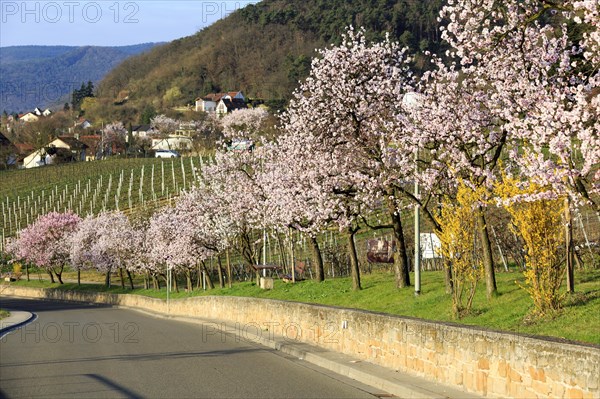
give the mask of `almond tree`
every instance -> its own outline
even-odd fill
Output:
[[[80,276],[81,270],[88,270],[96,268],[96,259],[94,258],[95,254],[93,248],[99,237],[96,227],[96,217],[93,215],[89,215],[81,221],[76,229],[69,238],[70,252],[70,262],[72,267],[78,271],[78,284],[80,284]],[[107,287],[109,284],[109,274],[107,273],[106,280]]]
[[[181,122],[180,120],[174,119],[161,114],[162,115],[158,115],[151,119],[151,128],[159,132],[161,137],[165,139],[176,132],[177,129],[179,129]],[[170,146],[170,141],[166,143]]]
[[[451,62],[445,64],[436,59],[436,69],[425,74],[422,83],[423,103],[418,114],[414,135],[434,160],[423,172],[431,183],[444,176],[451,182],[459,178],[490,188],[496,178],[500,157],[505,156],[506,166],[513,166],[512,170],[543,185],[553,186],[556,196],[569,191],[590,201],[589,191],[598,185],[592,166],[598,162],[598,139],[597,96],[590,90],[598,75],[598,68],[592,66],[597,58],[598,5],[591,2],[566,2],[558,4],[532,1],[478,2],[460,0],[449,3],[440,14],[450,21],[442,36],[452,48],[447,55]],[[552,12],[565,12],[564,16],[576,20],[577,10],[582,11],[592,30],[579,43],[570,43],[567,26],[543,22],[542,15]],[[496,291],[491,248],[483,212],[479,211],[479,226],[484,255],[488,297]],[[574,161],[581,152],[587,159],[581,164]],[[585,61],[576,60],[581,52]]]
[[[330,223],[340,219],[343,214],[339,196],[335,196],[336,180],[340,178],[340,173],[332,163],[329,151],[325,150],[312,135],[287,134],[280,137],[277,143],[268,146],[268,155],[259,176],[266,195],[266,213],[269,223],[278,230],[284,232],[291,228],[307,234],[312,247],[317,281],[324,281],[324,270],[322,257],[317,237]]]
[[[223,273],[220,255],[234,243],[236,230],[233,222],[227,210],[211,190],[209,186],[195,188],[184,194],[179,198],[175,207],[180,215],[187,221],[187,226],[179,233],[189,235],[193,246],[197,249],[197,261],[203,262],[211,257],[216,256],[218,261],[219,280],[220,288],[224,287]],[[231,287],[231,265],[227,263],[227,272],[229,283]]]
[[[414,170],[405,166],[413,159],[412,150],[396,139],[396,133],[402,129],[402,121],[398,116],[402,111],[401,96],[408,89],[411,78],[408,68],[408,59],[399,45],[388,38],[381,43],[367,44],[363,30],[356,32],[351,28],[343,37],[341,45],[319,51],[319,57],[313,60],[310,75],[295,93],[284,119],[284,126],[289,135],[313,135],[325,151],[329,152],[331,161],[348,179],[333,189],[335,193],[364,206],[371,207],[378,201],[385,203],[392,224],[384,227],[392,227],[399,252],[396,258],[396,278],[398,287],[410,286],[409,268],[400,214],[400,202],[396,187],[405,184],[405,176]],[[351,237],[356,227],[350,227],[356,223],[347,223]]]
[[[122,122],[107,124],[102,130],[102,155],[111,155],[116,152],[120,149],[125,148],[126,141],[128,133]]]
[[[155,269],[162,270],[166,269],[171,270],[176,273],[184,273],[188,280],[188,289],[191,288],[190,279],[190,273],[196,266],[196,257],[199,255],[198,250],[193,244],[192,237],[189,233],[191,224],[187,218],[174,207],[167,206],[154,214],[150,220],[148,230],[146,236],[148,251],[148,258]]]
[[[269,114],[264,108],[259,107],[257,108],[239,109],[225,115],[221,120],[225,137],[229,139],[249,139],[257,142],[259,138],[259,133],[265,120]]]
[[[253,230],[258,229],[266,229],[270,227],[268,221],[265,205],[266,195],[264,189],[257,177],[261,170],[265,153],[264,147],[260,147],[252,151],[221,151],[216,154],[215,161],[204,168],[202,186],[209,190],[211,196],[218,204],[217,211],[228,221],[233,234],[239,239],[242,256],[248,268],[259,263],[258,255],[254,249]],[[256,278],[260,277],[257,271]]]
[[[166,116],[161,114],[162,115],[158,115],[151,119],[151,127],[156,130],[160,131],[161,134],[166,135],[172,134],[178,129],[180,125],[180,121]]]
[[[502,102],[502,113],[497,112],[513,145],[511,156],[525,177],[534,179],[537,184],[552,186],[555,193],[569,193],[575,201],[582,200],[589,203],[599,212],[598,200],[591,197],[599,190],[600,173],[594,166],[600,162],[599,118],[600,100],[597,88],[600,82],[600,2],[569,0],[562,2],[517,1],[487,2],[479,4],[464,0],[459,0],[445,7],[442,13],[451,21],[442,36],[454,49],[464,70],[477,70],[481,79],[485,78],[495,96],[492,100]],[[577,38],[577,30],[583,31],[583,37]]]
[[[33,223],[21,231],[14,247],[16,257],[25,260],[45,269],[50,276],[53,283],[55,274],[60,284],[63,284],[62,278],[62,274],[64,267],[69,261],[70,250],[69,237],[76,229],[81,220],[79,216],[70,211],[64,213],[52,212],[41,216]]]
[[[124,289],[123,268],[127,273],[132,290],[133,282],[130,271],[134,262],[135,254],[139,249],[139,245],[141,241],[138,230],[133,228],[126,216],[121,211],[111,211],[109,212],[102,212],[96,216],[88,216],[81,223],[70,239],[71,248],[70,252],[72,265],[79,270],[94,268],[100,272],[106,273],[106,286],[110,287],[110,274],[117,269],[121,274],[121,284]]]

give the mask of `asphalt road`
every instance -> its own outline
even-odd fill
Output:
[[[376,391],[344,377],[338,376],[302,361],[245,340],[234,334],[221,334],[200,325],[157,318],[133,311],[102,306],[3,298],[0,304],[3,308],[31,311],[38,316],[35,321],[7,335],[0,340],[0,397],[15,398],[278,398],[375,398],[371,393]]]

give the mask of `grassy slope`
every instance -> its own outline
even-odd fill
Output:
[[[426,272],[423,276],[422,296],[415,297],[412,289],[398,290],[394,287],[394,280],[392,275],[385,272],[375,272],[362,278],[364,290],[356,292],[351,291],[351,282],[349,278],[330,279],[320,284],[314,281],[305,281],[294,285],[285,283],[280,280],[275,280],[275,289],[271,291],[260,290],[251,282],[236,283],[232,289],[217,289],[210,291],[201,291],[172,293],[171,298],[181,298],[200,295],[225,295],[269,298],[354,308],[431,320],[457,322],[452,318],[450,297],[444,294],[443,274],[439,272]],[[497,330],[556,337],[600,345],[600,280],[600,270],[577,272],[576,294],[565,299],[565,307],[556,318],[525,323],[532,306],[527,293],[516,284],[524,282],[521,273],[499,273],[497,277],[500,295],[488,302],[485,296],[485,291],[481,285],[474,303],[474,314],[459,321],[462,324],[474,325]],[[65,284],[64,289],[96,291],[105,291],[103,286],[88,284],[79,287],[75,284]],[[135,289],[133,293],[166,299],[166,291]],[[46,287],[51,285],[46,282],[19,282],[18,284]],[[132,292],[115,287],[110,292]]]

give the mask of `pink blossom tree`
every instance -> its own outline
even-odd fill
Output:
[[[477,72],[481,79],[486,79],[497,103],[501,103],[503,112],[495,112],[512,144],[511,158],[522,174],[536,183],[551,187],[554,194],[567,193],[577,202],[581,200],[589,203],[599,212],[598,200],[591,196],[598,191],[600,175],[593,165],[600,163],[599,136],[599,99],[597,90],[600,74],[598,67],[600,56],[600,6],[597,2],[571,0],[558,3],[522,2],[514,0],[500,3],[485,3],[477,5],[471,2],[460,0],[445,7],[442,13],[451,21],[442,36],[453,48],[464,70]],[[583,30],[583,37],[574,41],[572,31]],[[553,14],[555,18],[541,18]]]
[[[185,230],[185,234],[189,235],[193,244],[197,249],[197,260],[204,262],[211,257],[217,257],[219,285],[223,288],[224,284],[221,255],[234,244],[237,230],[228,210],[212,191],[210,186],[204,186],[195,188],[181,196],[177,201],[176,208],[188,221],[188,225]],[[227,275],[231,286],[231,265],[227,263]],[[206,267],[203,263],[203,267],[206,274]]]
[[[265,121],[269,114],[266,109],[259,107],[255,108],[239,109],[225,115],[221,121],[223,128],[223,132],[226,138],[231,139],[248,139],[256,141],[259,139],[261,130]]]
[[[217,202],[216,211],[227,221],[233,235],[238,237],[240,245],[240,251],[248,268],[258,264],[259,257],[254,245],[255,241],[253,237],[256,229],[270,228],[265,203],[266,196],[265,189],[258,178],[264,164],[265,148],[260,147],[252,151],[227,151],[217,152],[214,162],[204,168],[203,180],[201,185],[210,192],[210,196]]]
[[[209,287],[214,287],[209,275],[205,261],[213,256],[217,256],[229,245],[235,231],[227,222],[228,219],[221,206],[205,189],[195,188],[189,192],[184,193],[177,199],[175,206],[164,208],[151,217],[147,234],[147,244],[149,252],[149,260],[153,263],[155,268],[169,269],[176,273],[186,275],[188,290],[192,289],[192,272],[198,268],[198,275],[199,283],[203,271]],[[222,272],[219,269],[219,281],[223,287]]]
[[[370,208],[379,203],[384,203],[391,222],[383,227],[392,228],[399,252],[396,261],[396,279],[398,287],[410,286],[408,261],[400,213],[401,209],[397,187],[405,185],[407,174],[412,174],[412,148],[406,146],[404,140],[398,140],[398,131],[402,129],[403,123],[399,115],[402,111],[401,96],[410,88],[411,76],[408,66],[409,59],[399,45],[388,38],[381,43],[367,43],[363,30],[356,32],[351,28],[343,37],[341,45],[322,50],[312,64],[310,75],[295,93],[284,119],[284,126],[289,136],[314,136],[323,150],[329,152],[329,166],[333,165],[339,173],[334,193],[343,197],[353,210],[346,215],[358,215],[364,211],[356,212],[358,208]],[[351,237],[357,226],[357,217],[353,222],[338,220],[348,227]]]
[[[135,259],[135,254],[139,249],[140,239],[138,230],[134,229],[126,216],[121,211],[110,211],[101,213],[95,216],[91,215],[85,218],[71,237],[70,242],[70,256],[73,266],[79,270],[84,269],[95,269],[106,274],[106,286],[110,287],[110,274],[117,269],[121,274],[121,284],[124,288],[123,269],[127,272],[132,290],[133,282],[130,272]]]
[[[335,190],[341,173],[331,159],[331,153],[312,135],[284,134],[278,141],[267,146],[268,154],[265,159],[262,170],[258,178],[266,194],[265,205],[268,224],[278,231],[285,233],[291,228],[306,234],[309,238],[313,251],[313,259],[317,281],[324,281],[323,261],[317,237],[329,224],[345,217],[342,196],[336,195]]]
[[[179,128],[181,121],[168,117],[162,114],[160,114],[151,119],[151,127],[156,130],[158,130],[161,134],[166,135],[172,134]]]
[[[598,183],[592,165],[598,163],[598,107],[590,84],[597,80],[598,68],[586,68],[597,56],[598,6],[585,2],[565,2],[560,4],[548,4],[534,1],[476,2],[458,0],[448,4],[440,14],[450,22],[442,35],[451,48],[447,54],[450,64],[435,60],[436,68],[424,75],[421,87],[423,101],[419,107],[413,136],[426,155],[434,160],[420,174],[430,190],[443,178],[453,186],[458,178],[489,189],[498,177],[498,161],[504,156],[505,166],[510,167],[510,173],[520,173],[524,178],[553,189],[541,195],[560,195],[567,193],[594,203],[589,194]],[[591,30],[580,43],[570,43],[567,25],[544,22],[541,15],[558,11],[576,22],[582,10]],[[479,229],[483,245],[488,297],[495,291],[492,256],[483,210],[479,209]],[[583,163],[575,160],[585,153]],[[582,52],[586,61],[576,59]]]
[[[62,277],[64,266],[68,264],[70,251],[69,237],[76,229],[81,220],[79,216],[70,211],[63,213],[51,212],[45,215],[40,216],[36,221],[21,231],[19,237],[16,241],[14,254],[18,257],[45,269],[50,276],[53,283],[55,274],[60,284],[63,284]]]
[[[110,155],[117,152],[121,149],[125,148],[127,136],[128,133],[122,122],[117,122],[115,123],[107,124],[102,130],[102,155]]]

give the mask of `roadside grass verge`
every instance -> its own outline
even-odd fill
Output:
[[[1,320],[9,316],[10,316],[10,312],[4,309],[0,309],[0,320]]]
[[[252,282],[235,283],[231,289],[196,290],[187,293],[180,286],[180,292],[170,292],[170,299],[207,295],[223,295],[274,299],[352,308],[397,315],[413,317],[434,321],[451,322],[503,331],[561,338],[600,345],[600,270],[576,271],[576,294],[565,295],[562,310],[552,318],[533,320],[529,317],[533,305],[527,293],[517,285],[524,283],[523,275],[518,272],[496,274],[499,295],[487,301],[483,282],[478,288],[471,315],[458,320],[452,317],[450,296],[445,294],[443,272],[423,272],[421,296],[415,296],[413,287],[400,290],[395,287],[393,274],[381,270],[361,276],[363,291],[352,291],[350,278],[328,279],[321,283],[311,280],[291,284],[275,279],[274,290],[261,290]],[[160,290],[133,289],[122,289],[117,278],[110,289],[100,284],[85,284],[67,283],[63,285],[53,284],[46,281],[21,281],[10,284],[34,287],[79,291],[135,294],[164,299],[167,295],[165,287]]]

